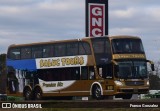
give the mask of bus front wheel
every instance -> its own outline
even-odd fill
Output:
[[[94,85],[92,90],[92,94],[93,98],[99,100],[103,99],[103,97],[101,93],[101,89],[99,85]]]
[[[34,99],[37,100],[41,100],[42,98],[42,93],[41,89],[37,87],[36,89],[35,87],[34,94]]]

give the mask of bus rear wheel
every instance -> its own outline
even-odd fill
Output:
[[[34,91],[34,99],[37,100],[41,100],[42,98],[42,92],[40,88],[36,88]]]
[[[99,100],[103,99],[103,96],[101,94],[101,89],[99,85],[95,85],[93,88],[92,93],[93,98]]]
[[[31,100],[32,98],[32,92],[30,88],[26,88],[27,89],[24,89],[23,93],[25,101],[26,100]]]

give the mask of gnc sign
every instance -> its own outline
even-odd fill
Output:
[[[89,37],[98,37],[106,35],[108,35],[108,0],[86,0],[86,36]]]
[[[91,4],[93,3],[89,4],[89,23],[88,21],[89,25],[89,36],[94,37],[102,36],[105,35],[105,5],[103,4]]]

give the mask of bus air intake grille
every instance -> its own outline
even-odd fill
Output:
[[[144,85],[144,81],[127,81],[124,83],[128,86],[139,86]]]

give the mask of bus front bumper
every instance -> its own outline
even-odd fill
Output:
[[[145,94],[149,92],[149,87],[145,87],[147,88],[119,88],[117,89],[117,93],[124,93],[137,94]]]

